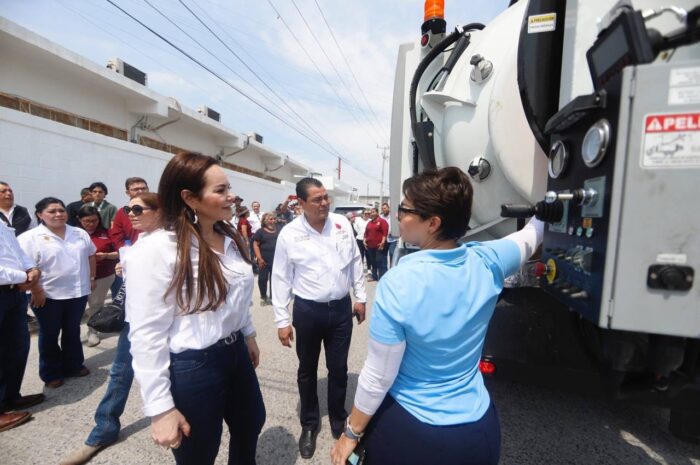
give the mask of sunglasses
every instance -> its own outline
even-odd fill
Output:
[[[122,208],[127,215],[133,212],[134,216],[140,216],[146,210],[152,210],[152,208],[147,207],[143,207],[139,205],[135,205],[132,207],[126,206]]]
[[[402,218],[404,214],[415,214],[420,216],[424,215],[419,211],[415,209],[404,207],[402,203],[398,205],[398,218],[400,219]]]

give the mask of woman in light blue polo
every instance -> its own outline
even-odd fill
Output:
[[[352,412],[347,420],[345,431],[330,453],[334,465],[343,465],[361,437],[366,451],[365,464],[398,464],[485,465],[498,463],[500,452],[500,428],[496,411],[483,382],[478,366],[486,332],[505,278],[517,271],[541,241],[543,224],[534,219],[522,230],[501,240],[479,243],[458,244],[468,229],[473,192],[467,176],[458,168],[450,167],[420,174],[406,180],[403,185],[404,200],[398,208],[401,235],[404,241],[418,245],[421,250],[403,258],[398,266],[390,269],[378,285],[370,325],[368,356],[360,376]]]

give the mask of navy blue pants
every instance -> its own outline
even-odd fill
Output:
[[[367,262],[371,270],[371,276],[376,281],[380,279],[387,272],[387,256],[388,250],[386,246],[382,249],[376,248],[367,248],[366,251]]]
[[[15,290],[0,291],[0,402],[14,400],[20,397],[20,391],[28,356],[30,344],[30,338],[28,330],[25,298],[23,294]]]
[[[475,422],[448,426],[429,425],[420,421],[395,401],[388,394],[369,424],[362,442],[366,449],[365,465],[424,465],[429,464],[452,465],[497,465],[500,457],[500,425],[495,407],[492,403],[482,418]]]
[[[349,294],[345,298],[327,303],[319,303],[295,297],[293,307],[293,325],[296,331],[296,350],[299,361],[297,380],[300,397],[300,422],[303,429],[317,431],[320,425],[320,415],[317,391],[317,372],[322,342],[324,347],[328,372],[328,413],[332,432],[339,433],[344,430],[344,423],[346,416],[345,403],[348,375],[347,361],[352,332],[352,304]]]
[[[230,434],[228,465],[254,465],[258,438],[265,421],[265,408],[257,377],[248,353],[244,339],[239,332],[237,341],[230,345],[217,344],[201,350],[187,350],[178,354],[171,354],[170,378],[172,394],[176,408],[183,414],[191,427],[190,438],[184,437],[180,447],[172,451],[178,465],[199,465],[214,464],[219,449],[224,420],[228,426]]]
[[[88,296],[76,298],[59,300],[47,298],[43,307],[33,309],[39,324],[39,376],[46,383],[75,375],[81,370],[84,360],[83,348],[80,338],[80,327],[81,319],[86,307]]]

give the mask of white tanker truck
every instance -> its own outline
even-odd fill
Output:
[[[511,278],[492,319],[483,354],[482,372],[596,392],[610,397],[670,407],[670,431],[684,439],[700,443],[700,285],[695,274],[700,268],[700,6],[687,1],[671,0],[672,5],[652,0],[610,2],[602,0],[516,0],[488,25],[465,23],[449,32],[443,15],[444,1],[427,0],[420,39],[400,46],[397,66],[391,132],[390,175],[392,205],[400,203],[402,180],[429,167],[458,166],[473,179],[474,203],[467,241],[500,238],[518,229],[532,214],[547,222],[543,247],[520,274]],[[413,250],[410,244],[399,243],[393,260]],[[394,223],[391,231],[398,236],[398,225]]]

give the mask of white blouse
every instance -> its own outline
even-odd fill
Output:
[[[44,289],[46,297],[57,300],[63,300],[85,296],[91,294],[90,283],[90,269],[89,258],[96,253],[96,248],[87,232],[81,229],[67,225],[64,240],[50,230],[42,224],[37,227],[29,230],[19,236],[18,240],[23,250],[37,265],[41,271],[40,284]]]
[[[138,240],[138,247],[128,252],[128,277],[126,281],[126,312],[129,316],[131,351],[135,376],[140,386],[146,416],[155,416],[175,406],[170,391],[169,367],[170,363],[170,353],[179,353],[189,349],[205,349],[234,332],[241,330],[244,336],[249,336],[255,331],[252,321],[250,309],[252,303],[253,277],[251,266],[243,260],[234,242],[227,237],[224,244],[225,254],[217,254],[221,262],[225,279],[229,287],[225,303],[216,310],[184,315],[177,308],[174,292],[164,296],[174,277],[177,248],[175,232],[160,230]],[[198,245],[194,239],[190,253],[195,283],[198,275]]]

